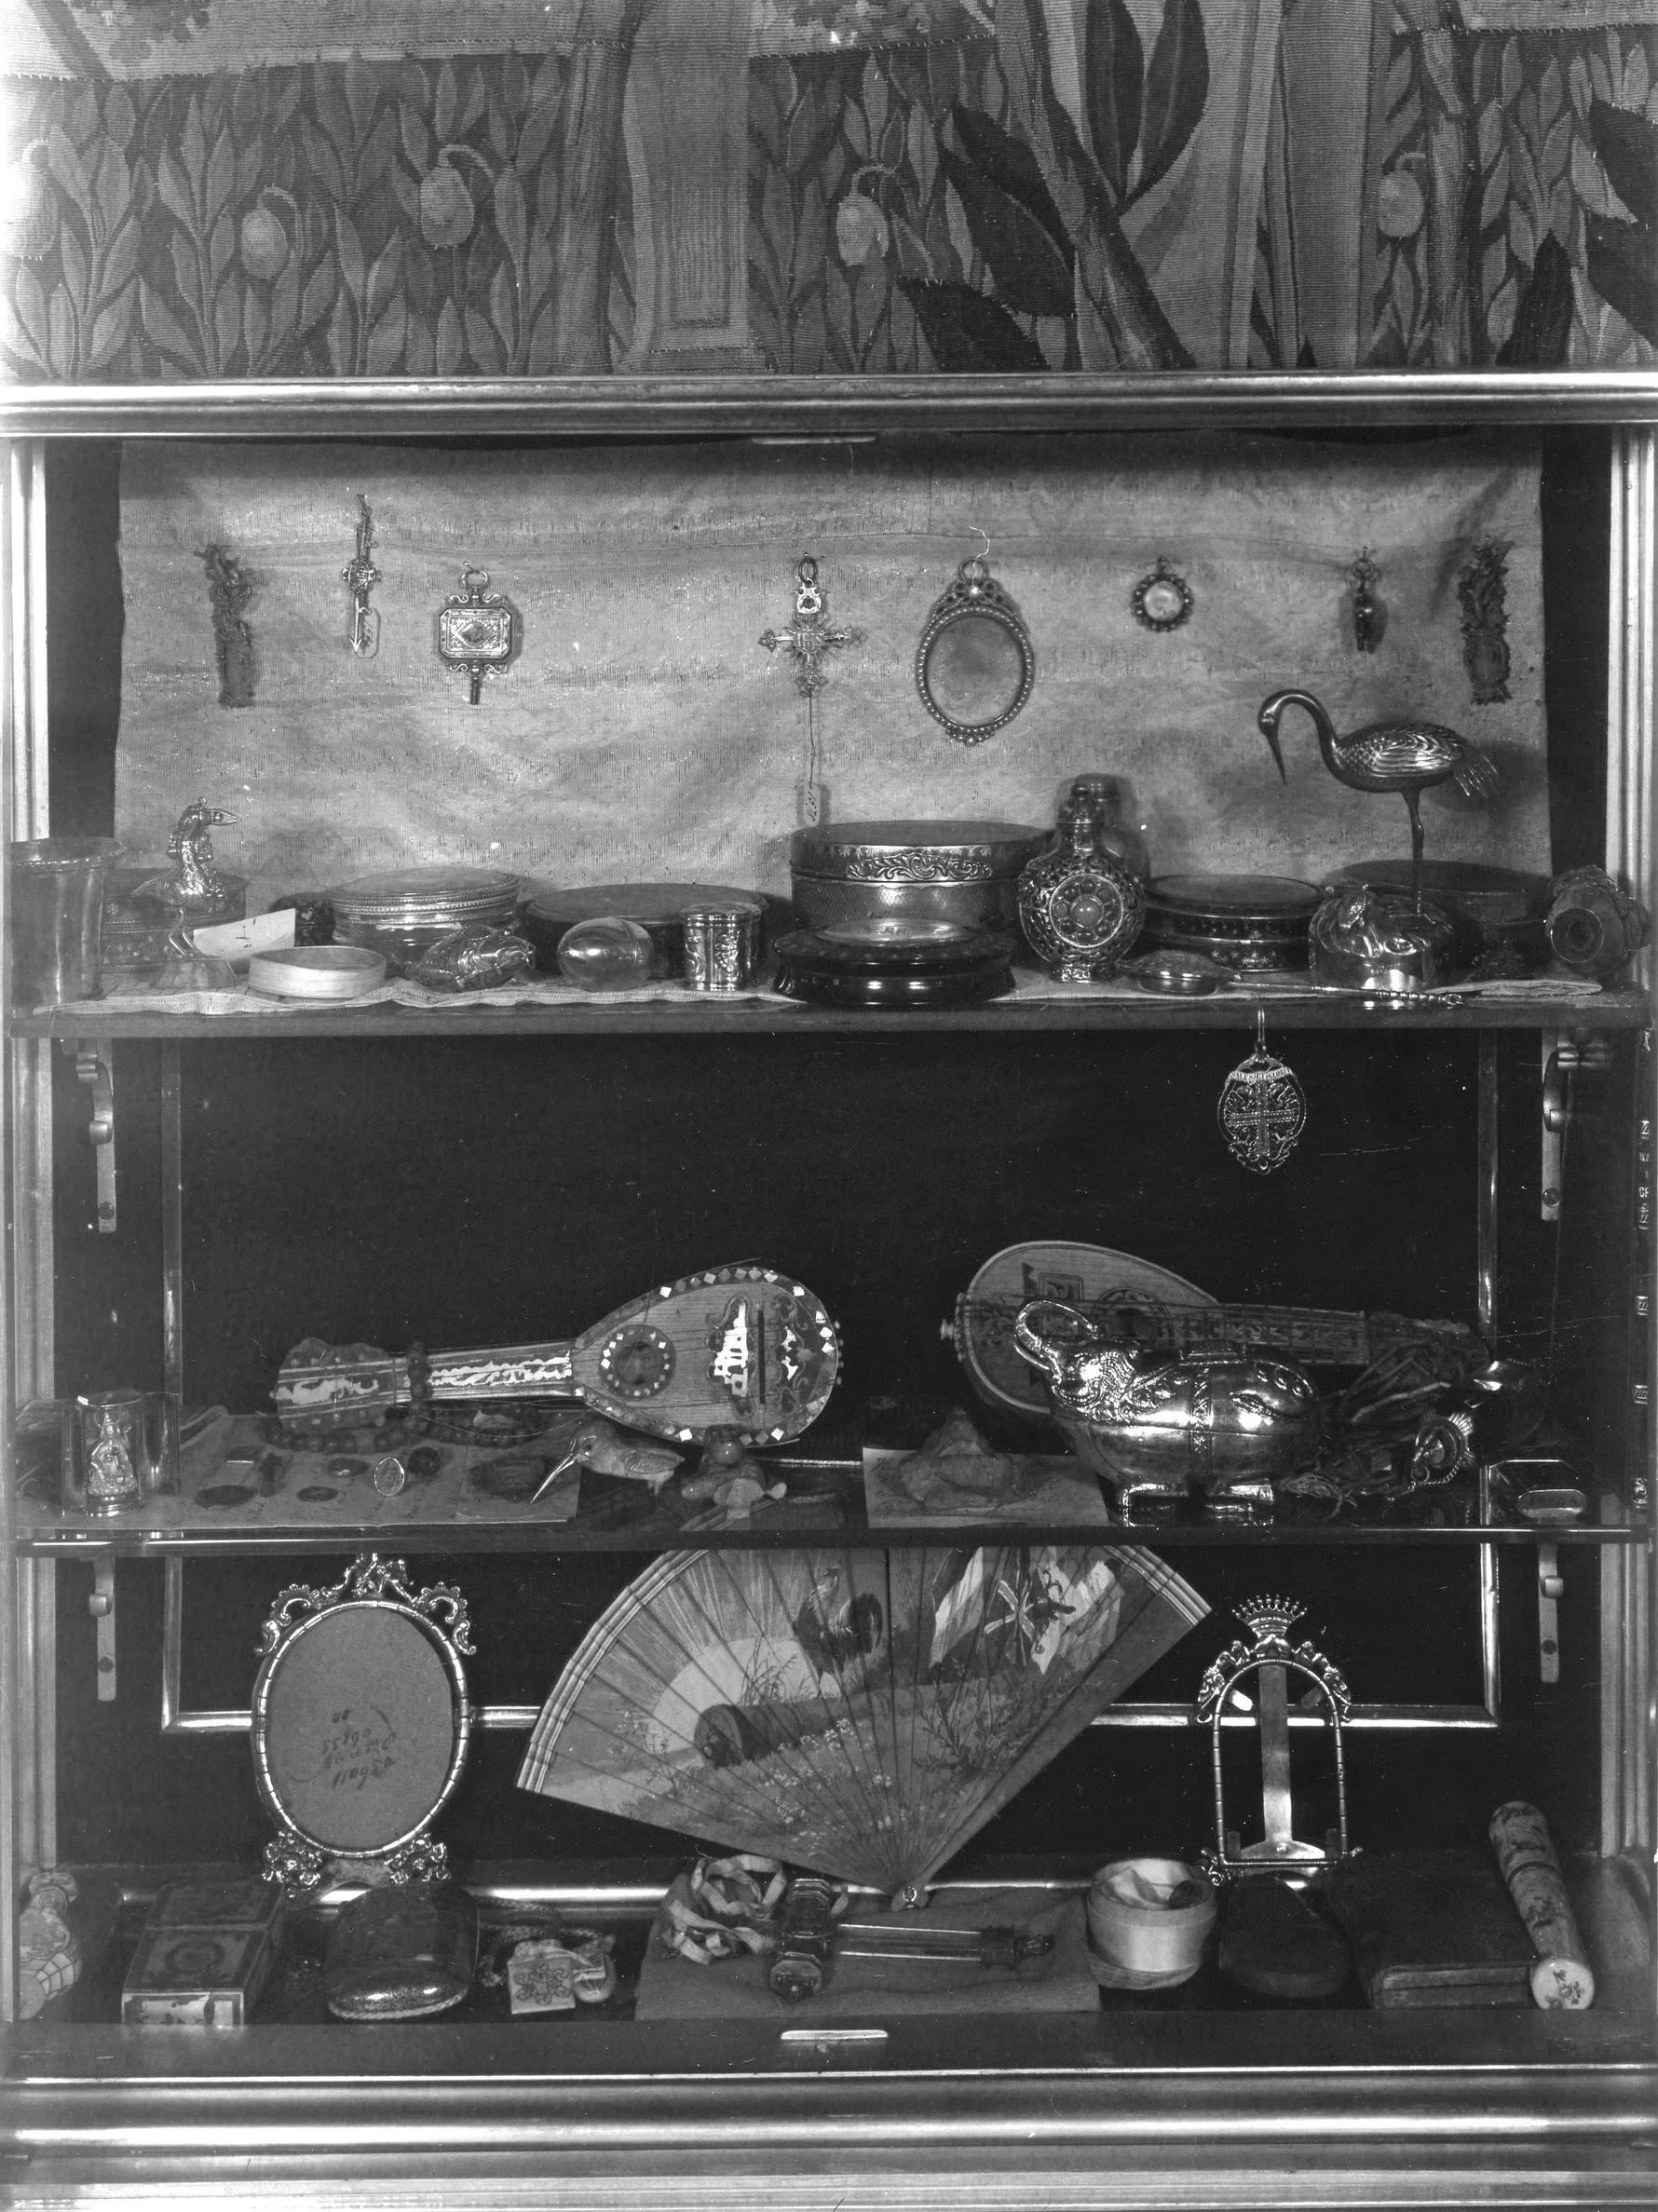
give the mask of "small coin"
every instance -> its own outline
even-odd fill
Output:
[[[381,1496],[390,1498],[401,1491],[407,1479],[404,1464],[396,1455],[387,1454],[375,1459],[372,1471],[372,1480],[374,1488]]]
[[[199,1489],[197,1493],[197,1502],[211,1508],[227,1509],[245,1505],[254,1497],[254,1491],[251,1486],[236,1484],[222,1484]]]

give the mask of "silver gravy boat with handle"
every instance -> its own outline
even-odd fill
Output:
[[[1308,1465],[1316,1450],[1322,1421],[1319,1395],[1307,1375],[1291,1362],[1246,1353],[1190,1353],[1168,1358],[1104,1330],[1082,1311],[1055,1299],[1035,1299],[1022,1307],[1014,1321],[1014,1340],[1023,1358],[1044,1376],[1053,1417],[1076,1453],[1114,1488],[1121,1510],[1169,1509],[1197,1491],[1207,1513],[1221,1518],[1267,1519],[1273,1511],[1272,1481]]]

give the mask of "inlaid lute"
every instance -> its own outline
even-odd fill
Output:
[[[390,1357],[360,1346],[333,1347],[312,1338],[294,1348],[280,1369],[273,1398],[289,1429],[318,1433],[373,1419],[390,1407],[430,1401],[575,1400],[632,1429],[686,1443],[726,1430],[751,1445],[784,1442],[800,1435],[824,1408],[836,1377],[840,1351],[836,1327],[819,1298],[797,1282],[760,1266],[736,1265],[708,1270],[644,1293],[568,1341]]]

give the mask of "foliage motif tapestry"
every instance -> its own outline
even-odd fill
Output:
[[[1658,345],[1658,0],[10,0],[0,33],[8,134],[0,188],[0,374],[35,382],[317,376],[503,376],[669,372],[832,374],[1201,368],[1611,366],[1650,361]]]

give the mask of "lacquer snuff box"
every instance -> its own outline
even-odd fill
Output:
[[[1296,879],[1253,874],[1153,877],[1149,885],[1142,942],[1143,949],[1175,949],[1203,954],[1241,974],[1301,970],[1308,965],[1308,931],[1321,895],[1314,885]]]

